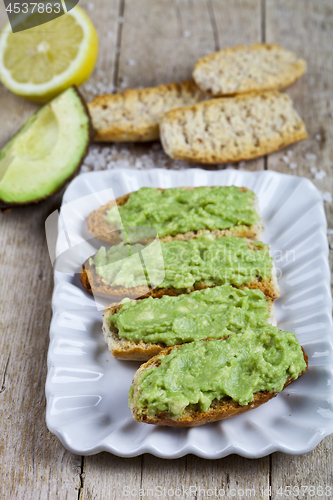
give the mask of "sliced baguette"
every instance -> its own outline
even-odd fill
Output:
[[[111,245],[119,244],[122,241],[119,237],[119,231],[105,220],[106,212],[115,206],[124,206],[132,193],[129,193],[110,202],[89,214],[87,221],[88,230],[98,240]],[[210,231],[207,229],[203,229],[196,231],[191,231],[173,236],[167,236],[160,238],[160,241],[167,242],[167,241],[176,240],[186,241],[194,237],[204,233],[212,233],[214,237],[227,236],[234,236],[245,237],[256,240],[260,240],[264,229],[261,221],[251,226],[241,225],[226,229]],[[260,213],[258,200],[255,196],[255,209],[260,217]],[[191,190],[196,189],[193,187],[183,187],[184,190]],[[248,189],[240,186],[239,190],[244,192]],[[156,188],[164,193],[166,189]]]
[[[275,91],[259,94],[246,94],[231,98],[219,98],[168,112],[163,118],[160,127],[161,139],[164,150],[171,158],[193,162],[210,163],[224,163],[248,160],[265,155],[285,147],[290,144],[307,138],[305,125],[297,113],[289,96]]]
[[[292,84],[306,72],[306,62],[302,59],[298,59],[294,53],[275,44],[256,43],[249,46],[241,45],[221,50],[208,55],[198,60],[193,71],[193,77],[197,85],[204,91],[213,96],[227,96],[251,92],[262,92],[268,90],[280,90]]]
[[[201,411],[190,405],[179,419],[174,419],[169,416],[167,412],[161,412],[153,417],[146,415],[140,415],[133,401],[130,404],[130,409],[135,420],[139,422],[161,426],[184,427],[193,427],[229,418],[246,412],[254,409],[274,398],[278,393],[271,391],[262,391],[254,394],[253,401],[246,405],[241,405],[230,398],[224,398],[221,400],[214,400],[206,412]],[[140,366],[133,378],[133,387],[139,375],[148,368],[154,367],[158,367],[161,355],[165,356],[169,354],[173,349],[177,349],[182,346],[173,346],[162,350],[159,354]],[[301,346],[306,365],[306,369],[300,374],[298,378],[304,374],[308,368],[308,357],[303,348]],[[290,376],[284,385],[283,390],[295,380]]]
[[[88,259],[82,267],[80,275],[81,283],[88,292],[94,295],[108,298],[112,301],[112,305],[120,303],[124,298],[136,299],[140,298],[142,299],[150,296],[154,298],[159,298],[165,295],[176,296],[185,293],[189,293],[193,291],[209,288],[204,282],[196,282],[192,287],[185,289],[181,289],[169,288],[171,289],[157,288],[153,289],[147,286],[140,286],[129,288],[118,286],[112,286],[104,283],[102,279],[95,271],[95,267],[90,265]],[[266,295],[272,299],[278,298],[280,294],[275,267],[273,262],[270,277],[264,280],[261,278],[255,278],[249,283],[245,283],[237,288],[243,289],[245,287],[252,289],[260,289]],[[252,245],[251,240],[247,240],[247,245],[250,249]]]
[[[202,100],[206,97],[198,88],[192,79],[182,82],[141,89],[130,89],[118,94],[97,96],[88,106],[96,133],[94,141],[118,142],[131,141],[141,142],[157,140],[159,136],[159,123],[163,115],[168,111],[172,109],[196,103]]]
[[[110,318],[122,308],[122,304],[108,306],[104,311],[103,316],[103,325],[102,327],[105,340],[113,357],[123,360],[142,361],[146,361],[158,354],[167,347],[162,343],[146,343],[141,340],[135,342],[122,338],[118,334],[118,329],[110,322]],[[268,323],[274,326],[277,326],[275,315],[275,310],[273,301],[267,297],[268,309],[270,316],[268,319]]]

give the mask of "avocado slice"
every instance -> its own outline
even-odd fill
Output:
[[[49,196],[58,190],[76,171],[80,166],[87,152],[92,132],[90,117],[86,104],[75,87],[70,87],[30,117],[19,131],[4,147],[0,152],[0,202],[2,206],[10,206],[18,204],[25,204],[39,201]]]

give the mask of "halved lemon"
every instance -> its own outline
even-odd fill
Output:
[[[9,22],[0,33],[0,80],[12,92],[28,99],[41,103],[45,103],[72,85],[81,85],[89,76],[93,70],[98,53],[98,38],[95,28],[88,16],[80,7],[76,6],[69,12],[45,24],[13,34]]]

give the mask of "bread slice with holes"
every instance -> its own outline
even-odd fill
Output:
[[[231,335],[225,339],[200,341],[167,348],[142,365],[135,374],[129,395],[129,405],[133,416],[136,421],[154,425],[178,427],[193,427],[232,417],[256,408],[269,401],[307,371],[308,367],[308,357],[292,332],[282,332],[277,328],[268,326],[252,332],[247,330],[237,335]],[[279,356],[283,352],[283,364],[279,360]],[[280,346],[286,346],[285,350],[279,351]],[[274,364],[274,354],[279,362]],[[215,393],[222,397],[213,398]]]
[[[214,331],[214,338],[225,337],[227,331],[238,332],[242,325],[247,324],[251,321],[266,321],[271,325],[276,326],[275,312],[273,300],[265,296],[258,290],[251,290],[246,287],[242,290],[236,289],[227,284],[215,288],[192,292],[187,296],[152,298],[133,301],[125,304],[111,305],[104,310],[103,317],[103,331],[105,340],[113,357],[124,360],[146,361],[158,354],[167,346],[176,345],[213,336]],[[151,341],[152,333],[157,329],[163,342]],[[194,337],[191,325],[194,321],[199,331]],[[136,340],[128,339],[134,329]],[[167,311],[170,307],[172,311],[171,317],[167,317]],[[184,324],[189,326],[183,334]],[[202,335],[199,326],[202,322]]]
[[[215,97],[237,95],[249,92],[261,92],[269,90],[281,90],[292,84],[306,72],[306,63],[303,59],[299,59],[294,53],[275,44],[256,43],[249,46],[241,45],[221,50],[208,55],[198,60],[193,71],[193,77],[196,83],[202,90]]]
[[[107,269],[108,263],[107,250],[103,263],[99,262],[100,272],[96,271],[94,260],[95,256],[86,261],[80,275],[81,282],[86,290],[94,295],[108,298],[112,304],[118,304],[125,298],[135,299],[148,297],[159,298],[165,295],[175,296],[220,285],[231,284],[241,289],[245,287],[261,290],[264,294],[273,299],[279,297],[280,293],[273,261],[270,256],[269,246],[262,243],[243,238],[229,237],[215,238],[210,235],[202,235],[187,241],[172,241],[164,243],[160,242],[164,277],[168,277],[166,281],[158,272],[161,264],[159,257],[150,259],[149,264],[148,275],[157,277],[156,283],[148,283],[142,269],[141,275],[130,287],[125,285],[124,274],[132,282],[127,272],[129,263],[127,259],[123,259],[123,263],[112,277],[110,281],[103,276],[103,270]],[[102,246],[99,252],[105,251]],[[114,256],[115,248],[111,247]],[[234,264],[233,270],[230,264]]]
[[[228,236],[236,236],[245,237],[256,240],[260,240],[264,229],[260,214],[259,204],[256,195],[246,188],[242,187],[236,188],[235,186],[223,187],[223,189],[231,192],[225,196],[225,202],[228,203],[228,199],[233,196],[231,191],[238,189],[240,195],[252,193],[252,206],[250,208],[257,217],[258,221],[250,225],[239,224],[231,226],[227,228],[220,228],[213,230],[209,230],[207,224],[200,227],[193,225],[191,229],[183,232],[179,230],[178,234],[165,236],[159,235],[160,241],[166,242],[172,239],[186,241],[198,235],[211,232],[215,237]],[[122,241],[117,230],[117,226],[111,224],[106,220],[107,212],[116,206],[121,207],[125,207],[128,202],[131,202],[138,192],[127,194],[109,202],[93,212],[88,216],[87,223],[89,232],[98,240],[111,245],[119,244]],[[154,227],[154,212],[153,216],[145,217],[140,224],[141,225]],[[155,188],[165,196],[173,190],[167,189]],[[187,191],[194,191],[199,188],[191,187],[183,187],[182,190]],[[189,205],[189,210],[195,210],[195,204]],[[174,218],[180,222],[181,218],[177,213]],[[157,201],[156,212],[159,208]],[[182,206],[184,206],[184,200],[182,200]],[[240,199],[240,205],[243,203]],[[144,213],[142,209],[140,213]],[[224,214],[218,214],[223,216]]]
[[[168,112],[163,118],[160,127],[161,139],[164,150],[171,158],[193,162],[216,164],[249,160],[271,153],[293,143],[307,138],[305,126],[295,109],[289,96],[275,91],[258,94],[246,94],[231,98],[219,98]]]
[[[177,83],[172,83],[149,88],[137,89],[129,89],[117,94],[97,96],[88,106],[96,134],[93,140],[107,142],[125,142],[130,141],[140,142],[153,141],[159,139],[159,124],[162,117],[167,111],[199,102],[207,97],[195,84],[192,79]]]

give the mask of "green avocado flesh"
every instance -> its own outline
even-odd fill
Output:
[[[295,335],[289,332],[282,332],[276,327],[266,326],[259,329],[245,328],[243,332],[236,335],[231,335],[225,340],[197,341],[175,348],[166,356],[160,355],[153,359],[160,359],[160,366],[148,368],[138,375],[130,390],[130,404],[138,409],[138,415],[153,417],[160,412],[167,412],[171,418],[179,418],[190,404],[205,413],[214,399],[218,400],[228,397],[241,405],[246,405],[253,401],[253,395],[260,391],[272,391],[276,393],[282,390],[288,378],[296,379],[306,368],[303,352]]]
[[[260,218],[255,208],[255,195],[251,190],[242,191],[234,186],[229,187],[202,187],[189,190],[182,188],[176,188],[168,189],[163,192],[152,188],[142,188],[138,191],[131,193],[127,202],[123,206],[115,207],[107,211],[105,218],[107,222],[118,228],[125,226],[147,226],[155,228],[160,237],[204,229],[212,230],[217,229],[227,229],[237,226],[250,226],[258,222]]]
[[[30,117],[21,129],[0,152],[0,200],[6,203],[15,204],[34,202],[46,197],[60,188],[79,166],[89,143],[90,137],[90,121],[85,106],[75,88],[70,88]]]
[[[155,242],[145,248],[141,245],[135,245],[136,251],[143,249],[142,253],[147,252],[143,257],[146,267],[148,276],[145,275],[139,255],[137,254],[117,262],[115,256],[120,249],[124,252],[125,244],[118,245],[107,251],[102,247],[93,258],[89,260],[90,265],[94,265],[97,273],[106,284],[113,286],[123,286],[129,288],[148,284],[156,288],[173,288],[179,290],[191,289],[196,283],[201,282],[208,286],[231,284],[238,286],[251,283],[255,278],[266,279],[271,276],[272,264],[272,259],[269,255],[268,246],[260,242],[251,242],[249,249],[246,238],[226,237],[215,238],[209,234],[204,234],[195,239],[185,241]],[[162,253],[161,259],[158,252]]]
[[[122,308],[108,320],[117,328],[119,337],[131,341],[142,341],[146,343],[162,343],[169,346],[210,338],[220,338],[225,337],[232,333],[239,333],[248,325],[252,327],[266,325],[269,315],[269,303],[263,293],[259,290],[251,290],[247,288],[240,290],[228,285],[192,292],[188,295],[181,295],[176,297],[164,296],[160,299],[147,298],[137,302],[133,301],[123,303]]]

